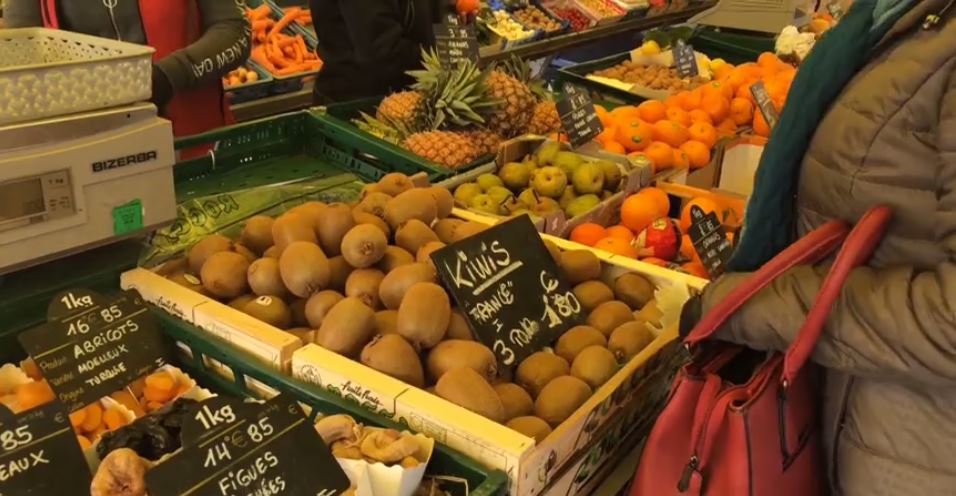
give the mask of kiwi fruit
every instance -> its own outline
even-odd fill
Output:
[[[188,257],[188,263],[190,271],[194,274],[200,274],[202,267],[208,258],[212,255],[219,252],[231,251],[233,244],[231,240],[223,236],[217,234],[213,234],[204,237],[200,240],[189,250]]]
[[[431,241],[421,246],[417,252],[416,261],[434,265],[431,256],[432,253],[445,247],[447,245],[440,241]]]
[[[316,233],[313,224],[312,219],[303,214],[288,212],[275,219],[272,228],[272,233],[275,245],[280,254],[290,245],[295,242],[305,242],[316,245],[317,241]]]
[[[511,383],[503,383],[493,386],[502,403],[505,411],[505,419],[508,420],[518,417],[530,415],[533,411],[534,405],[534,401],[526,391],[518,385]]]
[[[219,251],[209,256],[202,265],[200,276],[203,286],[209,293],[218,298],[229,299],[242,295],[248,291],[247,272],[250,263],[243,255],[230,251]]]
[[[201,280],[191,274],[182,272],[171,275],[168,279],[177,284],[190,290],[206,296],[211,296],[203,286]]]
[[[324,252],[329,256],[336,256],[341,254],[341,246],[343,238],[347,232],[355,226],[355,222],[351,214],[351,209],[347,205],[340,203],[329,204],[322,212],[317,228],[318,241]]]
[[[256,254],[251,250],[247,247],[243,245],[238,243],[234,243],[232,249],[235,252],[245,257],[250,264],[258,258]]]
[[[375,332],[374,311],[357,298],[345,298],[333,306],[326,315],[316,333],[315,342],[324,348],[347,357],[355,358],[372,338]]]
[[[329,311],[345,297],[341,294],[333,290],[325,290],[314,294],[307,299],[304,308],[304,315],[309,326],[314,329],[319,328]]]
[[[280,298],[272,296],[261,296],[243,305],[241,311],[259,320],[278,328],[283,329],[289,328],[292,323],[292,314],[290,309],[286,303]]]
[[[361,351],[360,360],[363,364],[418,388],[423,388],[425,385],[424,374],[421,362],[415,349],[401,336],[397,334],[378,335],[367,345]]]
[[[398,309],[397,326],[397,331],[419,349],[430,349],[440,342],[444,337],[449,324],[451,311],[448,295],[442,287],[432,282],[418,282],[409,286]]]
[[[459,367],[446,372],[436,384],[435,391],[437,395],[449,401],[498,423],[505,422],[504,407],[498,395],[492,386],[479,373],[468,367]]]
[[[645,348],[655,339],[654,333],[643,323],[635,321],[626,323],[616,328],[611,334],[607,344],[608,349],[612,352],[619,363],[625,363],[642,351]]]
[[[344,292],[346,282],[349,276],[354,269],[345,259],[342,255],[340,255],[329,259],[330,271],[330,277],[329,288],[337,291]]]
[[[559,264],[565,276],[571,284],[575,285],[589,280],[598,279],[601,274],[601,263],[595,254],[587,250],[572,250],[562,252]]]
[[[552,258],[556,263],[560,265],[562,250],[552,241],[547,239],[543,239],[545,246]]]
[[[468,324],[466,319],[459,309],[453,307],[451,314],[448,330],[446,332],[446,339],[475,341],[474,335]]]
[[[459,219],[449,218],[441,218],[434,224],[433,229],[436,234],[443,243],[449,244],[453,241],[456,228],[465,222],[465,221]]]
[[[556,427],[569,417],[592,396],[592,391],[589,385],[580,379],[570,375],[563,375],[552,380],[544,387],[536,398],[534,409],[535,416],[539,417],[553,427]]]
[[[341,254],[350,265],[356,268],[364,268],[372,266],[383,257],[388,241],[385,234],[378,228],[369,224],[360,224],[351,228],[344,236],[341,241],[340,250]]]
[[[397,334],[397,310],[381,310],[375,313],[375,329],[378,334]]]
[[[274,219],[270,217],[262,215],[257,215],[247,219],[240,235],[240,242],[244,245],[248,247],[256,253],[261,254],[274,245],[272,230]]]
[[[402,302],[409,288],[414,284],[422,282],[437,282],[437,273],[432,265],[416,262],[398,267],[386,274],[379,287],[379,298],[386,309],[398,309]]]
[[[385,175],[377,182],[377,190],[392,197],[396,196],[406,191],[413,189],[414,185],[408,176],[401,173],[393,172]]]
[[[345,289],[345,295],[348,297],[355,297],[360,299],[368,306],[373,309],[377,309],[380,307],[379,288],[386,274],[376,269],[355,269],[349,276],[346,282]]]
[[[284,284],[292,294],[301,298],[306,298],[317,292],[329,287],[331,271],[329,262],[322,250],[314,243],[298,241],[290,244],[283,250],[279,260],[279,268],[281,277]]]
[[[452,194],[448,189],[438,186],[432,186],[427,189],[435,201],[437,210],[437,218],[442,219],[448,217],[451,213],[454,206],[454,198]]]
[[[415,262],[415,257],[404,249],[394,245],[390,245],[386,247],[384,255],[377,265],[378,268],[387,274],[388,273],[400,266],[410,264]]]
[[[326,206],[325,202],[315,201],[308,201],[293,208],[288,212],[291,212],[302,215],[310,220],[313,230],[317,228],[322,212]]]
[[[279,248],[274,245],[266,249],[263,253],[263,258],[271,258],[278,259],[280,255]]]
[[[534,438],[537,444],[542,443],[552,431],[551,426],[541,418],[533,416],[523,416],[514,418],[508,421],[506,425],[507,427],[524,435],[530,438]]]
[[[571,369],[571,375],[580,379],[589,385],[593,390],[597,389],[613,376],[618,371],[618,364],[614,354],[604,346],[594,345],[586,348],[579,353],[572,364]]]
[[[387,238],[391,237],[391,229],[385,221],[374,215],[364,212],[352,211],[353,219],[357,225],[370,225],[375,227],[382,231],[382,232]]]
[[[633,313],[634,319],[640,322],[645,322],[658,328],[662,328],[661,319],[664,316],[657,306],[656,300],[651,300],[640,310]]]
[[[448,244],[460,241],[486,230],[491,226],[472,221],[467,221],[460,225],[456,228],[451,241]]]
[[[564,333],[558,340],[555,346],[555,353],[565,359],[568,363],[572,363],[577,355],[584,349],[592,345],[607,346],[607,339],[602,332],[592,327],[584,325],[580,325],[573,328]]]
[[[294,328],[288,329],[285,331],[298,338],[303,346],[312,343],[314,340],[315,330],[307,327],[296,327]]]
[[[425,362],[429,377],[432,381],[436,381],[450,369],[461,367],[467,367],[471,368],[483,376],[486,380],[491,381],[497,376],[497,360],[492,350],[483,344],[475,341],[459,340],[443,340],[428,352]]]
[[[434,198],[428,190],[423,188],[415,188],[403,192],[391,199],[386,206],[385,213],[385,220],[394,231],[409,220],[416,219],[429,226],[437,219],[437,206]]]
[[[256,295],[249,294],[245,294],[234,298],[230,300],[227,305],[232,308],[241,311],[244,306],[248,303],[256,299]]]
[[[651,282],[641,275],[634,273],[625,273],[617,278],[614,282],[614,291],[616,299],[620,300],[633,309],[639,309],[644,307],[654,296],[655,287]]]
[[[437,236],[428,225],[417,219],[410,219],[399,227],[395,235],[395,244],[404,249],[410,253],[417,254],[419,248],[429,242],[439,241]]]
[[[540,351],[532,354],[523,360],[518,366],[515,373],[515,382],[529,392],[533,397],[537,397],[543,388],[556,377],[570,374],[570,366],[568,361],[558,355],[545,351]]]
[[[308,299],[304,298],[296,298],[289,301],[289,305],[292,316],[292,325],[296,327],[311,327],[306,316],[306,306]]]
[[[261,258],[250,264],[247,273],[248,284],[253,293],[260,296],[276,296],[282,298],[288,296],[288,291],[283,282],[280,273],[278,260],[270,258]]]
[[[573,292],[577,298],[585,312],[590,312],[602,303],[616,299],[614,293],[607,285],[600,281],[594,280],[581,282],[573,288]]]
[[[609,336],[614,329],[627,322],[634,320],[634,316],[628,306],[620,301],[615,300],[603,303],[596,308],[588,315],[587,324],[602,332],[605,336]]]
[[[353,212],[372,215],[384,221],[386,204],[393,198],[390,195],[380,192],[373,191],[365,195],[354,208]]]

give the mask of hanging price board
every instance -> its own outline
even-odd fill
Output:
[[[497,225],[459,242],[433,252],[431,257],[446,287],[450,290],[476,336],[494,351],[503,370],[510,370],[525,357],[553,343],[561,334],[585,320],[585,312],[542,241],[529,216],[525,215]]]
[[[563,87],[564,97],[557,102],[557,108],[564,130],[568,135],[572,147],[576,148],[591,141],[603,131],[603,126],[597,114],[590,96],[586,90],[566,82]]]
[[[692,78],[699,75],[699,71],[693,47],[682,40],[677,40],[674,45],[672,50],[676,69],[679,75],[684,78]]]
[[[695,204],[690,210],[691,218],[690,237],[695,250],[708,273],[712,278],[717,277],[725,271],[727,263],[732,255],[733,247],[727,237],[719,220],[714,212],[706,213]]]
[[[439,60],[443,67],[454,67],[461,61],[470,61],[475,63],[479,62],[479,46],[474,25],[462,22],[458,15],[450,15],[445,18],[443,23],[434,26],[436,50]]]
[[[760,111],[771,130],[775,127],[779,119],[779,115],[773,102],[762,81],[754,82],[749,88],[755,100]]]

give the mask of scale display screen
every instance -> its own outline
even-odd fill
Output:
[[[42,178],[37,177],[22,181],[0,184],[0,222],[12,220],[39,214],[45,212],[42,182]]]

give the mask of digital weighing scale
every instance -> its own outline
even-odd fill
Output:
[[[147,102],[103,110],[0,126],[0,274],[6,273],[126,238],[153,231],[174,220],[177,214],[173,178],[175,159],[171,123],[157,116],[157,108]]]

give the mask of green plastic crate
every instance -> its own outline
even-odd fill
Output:
[[[291,394],[298,400],[312,408],[313,413],[321,412],[327,414],[345,413],[366,424],[403,430],[408,427],[388,420],[318,387],[280,374],[260,361],[255,357],[234,348],[228,343],[197,328],[159,309],[155,309],[154,313],[160,319],[163,330],[172,340],[185,346],[190,350],[191,357],[185,357],[177,364],[202,385],[213,385],[215,389],[234,395],[253,397],[258,396],[248,387],[247,378],[256,380],[284,394]],[[489,496],[507,493],[507,475],[501,471],[487,469],[464,455],[444,446],[437,444],[426,473],[431,475],[461,478],[468,482],[468,492],[455,489],[458,485],[450,485],[449,490],[455,496]],[[227,365],[231,368],[234,378],[230,380],[210,369],[206,364],[206,357]]]
[[[398,146],[378,138],[360,129],[352,123],[352,119],[359,118],[361,111],[373,115],[381,97],[372,98],[334,104],[323,107],[315,113],[325,141],[322,145],[322,153],[330,159],[356,161],[364,163],[381,171],[381,175],[390,172],[400,172],[410,175],[425,171],[433,182],[439,181],[489,162],[494,159],[490,155],[482,157],[467,165],[456,169],[450,169],[426,160]]]

